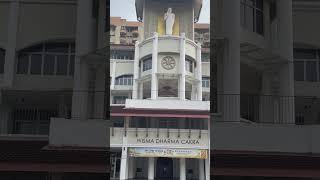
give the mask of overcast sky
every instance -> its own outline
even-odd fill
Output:
[[[126,19],[130,21],[137,21],[135,7],[135,0],[111,0],[110,3],[111,8],[110,9],[110,16],[118,16],[124,19]],[[199,23],[209,23],[210,21],[210,0],[203,0],[203,4],[202,9],[200,16]]]

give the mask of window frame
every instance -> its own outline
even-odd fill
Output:
[[[260,9],[257,5],[257,0],[242,0],[240,2],[240,25],[245,29],[251,32],[257,33],[258,34],[262,36],[264,36],[265,32],[265,21],[264,4],[264,0],[260,0],[262,1],[262,8]],[[257,15],[259,13],[261,13],[262,17],[262,28],[262,32],[258,32],[258,23]],[[250,17],[250,20],[248,18],[247,12],[253,13],[252,17]],[[253,3],[251,4],[247,3],[250,1]],[[249,24],[249,20],[252,24]],[[252,27],[249,27],[249,25],[251,26],[252,25]],[[253,10],[252,11],[252,12],[249,11]]]
[[[75,59],[71,59],[76,57],[75,56],[75,51],[73,50],[75,45],[74,42],[44,42],[39,44],[38,44],[24,49],[19,52],[18,58],[16,62],[16,74],[23,75],[28,75],[49,76],[73,76],[74,70],[74,65]],[[34,56],[35,55],[40,55],[41,57],[41,73],[39,74],[32,74],[31,71],[32,63],[31,65],[32,60],[32,56]],[[58,56],[66,56],[67,58],[66,67],[67,73],[61,74],[59,74],[57,70],[58,60]],[[47,50],[47,46],[50,44],[55,44],[53,43],[61,44],[65,44],[67,48],[67,52],[51,52]],[[45,71],[45,62],[46,56],[54,56],[54,62],[53,73],[46,74],[48,73],[46,72]],[[19,71],[20,57],[20,56],[24,56],[28,57],[27,72],[23,72]],[[41,51],[30,51],[28,50],[33,48],[38,46],[42,47],[41,48],[41,50],[39,49]],[[73,72],[70,71],[73,70]]]
[[[115,78],[115,85],[130,86],[134,85],[133,84],[133,74],[124,74],[126,75],[121,75]],[[132,83],[129,83],[130,82]]]
[[[295,72],[294,75],[294,79],[295,81],[306,82],[320,82],[320,53],[318,49],[296,48],[294,48],[294,51],[299,50],[311,50],[315,51],[315,57],[313,58],[305,57],[307,58],[294,57],[294,63],[298,62],[302,62],[303,64],[303,81],[299,80],[297,80]],[[308,79],[307,70],[307,63],[311,63],[309,62],[314,62],[315,64],[315,69],[316,77],[314,81]]]

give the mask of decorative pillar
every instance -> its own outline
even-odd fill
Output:
[[[185,65],[185,43],[186,39],[185,37],[185,33],[181,33],[180,42],[180,73],[179,90],[180,100],[185,100],[185,78],[186,74]]]
[[[116,60],[113,60],[112,67],[112,73],[111,77],[110,90],[114,90],[115,86],[116,67],[117,63]]]
[[[154,100],[158,98],[158,83],[157,72],[158,54],[158,33],[155,32],[154,34],[152,54],[152,71],[151,88],[151,99]]]
[[[132,99],[138,99],[138,92],[139,82],[138,84],[139,76],[139,43],[140,42],[136,41],[135,45],[135,49],[134,66],[133,83]]]
[[[205,180],[205,175],[204,160],[202,159],[200,159],[198,160],[199,164],[199,180]]]
[[[10,7],[8,24],[7,43],[5,56],[4,71],[4,81],[5,86],[12,86],[14,76],[15,64],[16,55],[17,35],[18,28],[19,12],[19,7],[20,5],[18,0],[16,0],[10,2]]]
[[[120,180],[126,180],[128,177],[128,163],[127,148],[125,145],[124,147],[122,147],[121,163],[120,166]]]
[[[128,165],[129,163],[129,165],[127,169],[128,169],[128,179],[132,179],[135,178],[134,171],[134,157],[130,157],[128,158],[129,162]]]
[[[207,159],[205,159],[205,176],[206,178],[204,179],[209,180],[210,180],[210,150],[209,153],[208,151],[209,155]]]
[[[154,179],[154,175],[155,163],[155,158],[151,157],[149,158],[148,159],[148,180],[153,180]]]
[[[180,160],[180,180],[186,180],[186,160],[187,159],[183,158],[178,159]]]
[[[197,87],[197,99],[198,101],[202,101],[202,68],[201,51],[201,45],[199,42],[197,45],[197,53],[196,51],[197,59],[197,73],[196,71],[197,75],[196,76],[198,80]]]
[[[96,32],[95,23],[94,19],[92,17],[92,2],[87,0],[78,0],[77,7],[77,13],[76,36],[76,49],[75,66],[74,81],[72,103],[72,118],[80,120],[88,120],[88,76],[89,74],[88,69],[88,65],[83,57],[83,56],[96,49],[97,42],[95,41],[97,40],[94,35],[94,32]]]
[[[223,101],[222,110],[223,120],[226,121],[240,122],[240,1],[236,0],[224,0],[224,6],[223,15],[225,24],[224,30],[227,38],[227,42],[225,44],[226,48],[225,49],[223,62],[223,82],[222,80],[223,88],[223,93],[222,97]]]
[[[292,13],[292,0],[282,0],[276,3],[280,4],[279,5],[277,10],[280,24],[279,29],[279,52],[284,59],[288,60],[286,64],[281,65],[279,74],[280,82],[280,100],[279,104],[280,108],[280,120],[282,123],[295,124],[295,118],[294,95],[294,83],[293,50],[293,46]]]

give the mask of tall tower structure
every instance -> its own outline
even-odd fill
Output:
[[[202,4],[202,1],[188,0],[170,0],[160,1],[150,0],[146,1],[140,0],[136,0],[136,7],[137,17],[139,21],[143,22],[144,35],[143,42],[136,42],[134,72],[133,99],[173,99],[202,101],[202,87],[201,82],[202,78],[201,63],[201,45],[194,42],[194,23],[198,20]]]

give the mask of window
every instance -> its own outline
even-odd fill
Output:
[[[12,128],[13,134],[48,134],[49,132],[50,120],[51,117],[56,117],[57,115],[57,111],[53,109],[42,109],[38,108],[30,109],[22,109],[18,108],[20,109],[15,109],[12,113],[12,119],[13,119],[12,123]]]
[[[32,54],[34,55],[31,55],[31,66],[30,73],[33,74],[41,74],[42,59],[41,55],[36,54]]]
[[[143,60],[143,71],[146,71],[152,69],[152,59],[150,58],[151,59],[147,59]]]
[[[210,86],[210,78],[206,76],[202,77],[202,87],[204,87],[209,88]]]
[[[185,61],[185,65],[186,71],[188,71],[192,73],[193,71],[193,61],[189,59],[186,59]]]
[[[125,96],[114,96],[113,99],[113,104],[125,104],[125,100],[129,97]]]
[[[74,43],[54,42],[44,43],[30,47],[21,50],[18,56],[17,67],[17,74],[23,74],[44,75],[56,75],[73,76],[74,72],[75,52],[75,47]]]
[[[17,74],[28,74],[29,62],[29,56],[24,54],[20,55],[18,59]]]
[[[241,22],[240,22],[243,27],[250,31],[255,32],[261,35],[265,34],[264,33],[264,23],[263,4],[263,0],[241,0],[240,15]]]
[[[304,62],[306,63],[306,81],[314,82],[317,81],[317,69],[316,62],[314,61],[308,61]]]
[[[210,54],[208,53],[202,53],[201,56],[201,61],[204,62],[210,62]]]
[[[57,58],[57,70],[56,74],[59,75],[67,75],[68,65],[68,56],[64,55],[58,55]]]
[[[304,81],[304,61],[295,61],[294,64],[294,77],[296,81]]]
[[[5,57],[5,50],[1,49],[0,50],[0,74],[3,74],[4,73],[4,69]]]
[[[132,85],[133,83],[133,75],[123,75],[121,76],[116,78],[115,83],[115,85]]]
[[[319,53],[320,52],[315,49],[294,49],[294,60],[295,58],[294,65],[294,76],[296,81],[306,81],[313,82],[320,81],[320,57]]]

